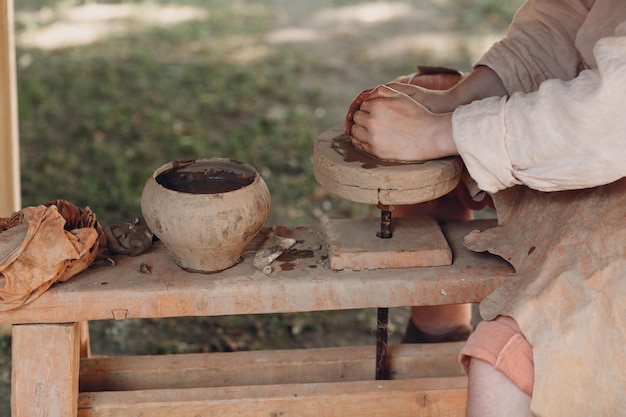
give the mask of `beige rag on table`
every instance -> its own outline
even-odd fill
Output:
[[[475,251],[487,251],[501,256],[515,267],[516,273],[481,303],[481,313],[486,320],[501,314],[514,317],[533,348],[535,382],[531,407],[536,416],[618,416],[626,412],[626,178],[608,185],[579,191],[541,192],[524,187],[515,187],[501,191],[493,195],[498,215],[498,226],[482,232],[473,232],[464,238],[466,246]]]
[[[36,299],[54,283],[67,280],[89,266],[96,256],[99,242],[99,228],[94,215],[89,209],[80,209],[67,202],[57,201],[34,207],[27,207],[15,213],[9,218],[0,219],[0,311],[15,309]]]

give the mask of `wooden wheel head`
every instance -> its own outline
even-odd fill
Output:
[[[386,206],[415,204],[432,200],[442,196],[453,190],[459,182],[462,170],[462,162],[460,157],[450,157],[418,163],[391,162],[379,160],[356,150],[349,141],[341,125],[325,131],[316,139],[313,152],[314,170],[316,179],[328,192],[341,198],[356,202]]]

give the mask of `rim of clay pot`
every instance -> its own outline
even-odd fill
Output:
[[[183,159],[171,161],[163,165],[153,173],[152,178],[160,187],[171,192],[189,195],[215,195],[235,192],[246,188],[255,183],[260,177],[258,171],[252,166],[247,163],[230,158],[214,157]],[[180,178],[176,178],[172,175],[169,179],[165,175],[169,173],[179,173]],[[185,178],[185,173],[187,177],[192,176],[191,181]],[[194,179],[200,180],[195,182],[195,187],[192,183]]]

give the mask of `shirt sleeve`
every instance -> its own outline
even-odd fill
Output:
[[[532,0],[526,2],[517,12],[512,22],[506,37],[492,46],[478,61],[475,65],[485,65],[495,71],[501,78],[509,94],[519,91],[528,92],[536,90],[541,83],[547,79],[555,79],[570,80],[578,74],[582,65],[575,46],[576,35],[589,12],[591,0]]]
[[[535,93],[515,93],[509,98],[492,97],[458,108],[453,114],[453,135],[456,146],[472,177],[482,190],[493,193],[510,186],[522,184],[541,191],[553,191],[586,188],[606,184],[626,176],[626,118],[623,113],[626,106],[626,21],[615,32],[622,35],[603,38],[595,44],[594,53],[598,68],[581,72],[577,77],[569,81],[553,79],[543,82]]]

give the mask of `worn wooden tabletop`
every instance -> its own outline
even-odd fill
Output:
[[[0,323],[63,323],[89,320],[272,313],[449,304],[480,301],[515,271],[509,264],[497,256],[469,251],[462,244],[463,238],[470,230],[481,230],[493,225],[493,221],[478,221],[452,223],[441,226],[453,252],[453,263],[449,266],[384,269],[361,271],[332,271],[328,266],[327,251],[321,230],[319,226],[290,228],[280,227],[276,230],[280,235],[293,237],[298,241],[293,248],[272,264],[273,273],[267,274],[251,266],[255,247],[243,255],[240,264],[219,273],[205,274],[186,272],[177,266],[167,249],[160,243],[156,243],[150,251],[136,257],[117,256],[115,266],[91,268],[63,283],[56,284],[38,299],[15,310],[0,313]],[[261,233],[252,245],[261,245],[263,237]]]

